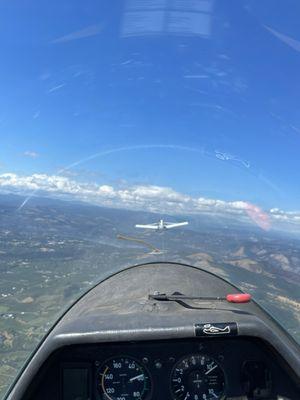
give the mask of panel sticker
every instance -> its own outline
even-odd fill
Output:
[[[236,336],[238,333],[237,327],[237,323],[233,322],[228,322],[230,323],[211,323],[199,324],[195,324],[195,332],[196,336],[206,337],[209,336]]]

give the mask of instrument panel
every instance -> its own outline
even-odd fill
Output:
[[[186,356],[175,363],[170,376],[170,392],[174,400],[192,399],[196,400],[201,399],[207,400],[224,398],[226,386],[225,379],[225,374],[217,361],[211,357],[199,353]],[[151,399],[153,388],[153,384],[150,372],[147,367],[132,357],[115,357],[106,360],[96,373],[96,380],[101,399],[110,400],[122,400],[131,399],[144,400]]]
[[[54,388],[56,382],[60,382],[57,394],[52,391],[41,394],[40,398],[66,400],[194,400],[277,399],[278,394],[288,399],[298,399],[295,385],[269,348],[262,342],[250,338],[220,339],[163,341],[71,346],[61,350],[52,363],[52,384],[50,380],[45,386]]]

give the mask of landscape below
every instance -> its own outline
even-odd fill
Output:
[[[187,228],[161,232],[150,232],[138,231],[133,227],[137,223],[150,223],[158,220],[163,216],[147,212],[104,208],[80,203],[35,197],[21,210],[17,209],[24,199],[15,195],[0,195],[0,383],[0,399],[18,373],[26,360],[56,320],[80,295],[110,274],[131,265],[154,261],[174,261],[199,267],[217,274],[251,294],[264,307],[300,342],[299,324],[300,320],[300,240],[285,233],[270,232],[229,223],[224,224],[208,216],[182,217],[188,218],[190,223]]]

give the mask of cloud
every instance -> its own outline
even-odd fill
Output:
[[[264,26],[267,30],[281,41],[293,49],[299,52],[300,52],[300,41],[292,38],[289,36],[279,32],[273,29],[268,26],[264,25]]]
[[[300,212],[290,211],[285,211],[278,208],[274,208],[270,210],[270,212],[273,218],[279,221],[286,221],[290,222],[299,223],[300,225]]]
[[[110,185],[101,185],[94,183],[79,182],[67,176],[40,174],[24,176],[13,173],[0,174],[0,190],[8,192],[31,195],[45,195],[79,200],[102,206],[175,214],[209,215],[236,219],[242,223],[253,223],[266,231],[273,227],[283,227],[287,224],[295,226],[300,231],[300,212],[284,211],[278,208],[274,208],[268,211],[264,211],[256,206],[244,201],[229,201],[200,197],[194,197],[177,191],[172,188],[153,185],[136,185],[124,187],[114,187]]]
[[[26,151],[22,154],[27,157],[32,158],[34,159],[39,157],[39,154],[37,152],[31,151]]]
[[[102,29],[103,28],[99,25],[92,25],[78,31],[74,31],[66,35],[60,37],[56,39],[51,42],[52,44],[65,43],[75,40],[81,39],[89,37],[95,36],[101,33]]]
[[[178,192],[171,188],[152,185],[138,185],[118,188],[108,185],[99,185],[95,183],[88,183],[78,182],[69,177],[56,175],[39,174],[35,174],[27,176],[21,176],[14,173],[6,173],[0,175],[0,188],[4,188],[19,192],[31,194],[29,193],[33,191],[41,194],[45,193],[50,195],[63,196],[68,196],[95,204],[107,206],[162,212],[177,213],[193,213],[195,214],[203,212],[210,213],[220,213],[225,212],[229,214],[242,215],[247,207],[247,203],[238,201],[234,202],[226,202],[221,200],[209,199],[201,197],[197,198]]]

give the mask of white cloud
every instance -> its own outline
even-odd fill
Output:
[[[274,208],[269,211],[274,219],[282,221],[286,221],[294,223],[300,223],[300,212],[292,211],[285,211],[278,208]]]
[[[213,199],[201,197],[195,197],[182,193],[176,191],[170,187],[164,187],[152,185],[138,185],[119,188],[108,185],[101,185],[94,183],[89,183],[79,182],[65,176],[41,174],[36,174],[25,176],[18,175],[14,173],[5,173],[0,175],[0,190],[13,192],[23,194],[30,196],[33,194],[72,198],[103,206],[160,212],[174,214],[206,214],[217,216],[236,218],[238,221],[246,223],[254,223],[267,231],[272,226],[287,224],[291,224],[298,229],[300,229],[300,212],[292,212],[284,211],[278,208],[273,208],[267,212],[252,204],[244,201],[226,201],[218,199]]]
[[[36,158],[40,156],[39,155],[37,152],[33,151],[26,151],[22,154],[24,154],[24,156],[32,158]]]

